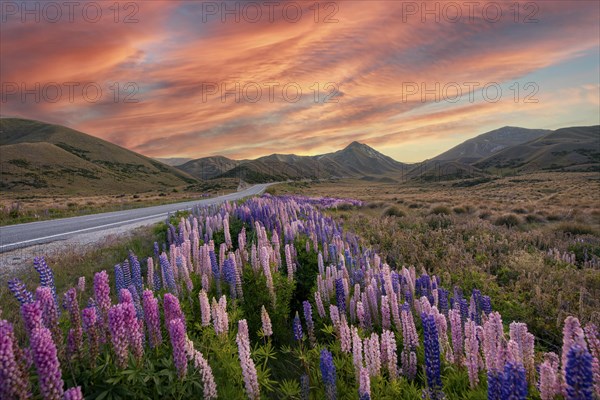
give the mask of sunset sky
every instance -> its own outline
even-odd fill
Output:
[[[65,125],[153,157],[200,157],[219,154],[234,158],[250,158],[275,153],[318,154],[341,148],[357,139],[398,160],[412,162],[430,158],[475,135],[507,125],[551,129],[567,126],[600,124],[600,1],[554,1],[520,2],[511,1],[445,2],[417,2],[385,1],[291,2],[279,0],[277,6],[272,2],[226,2],[174,1],[118,2],[118,15],[112,1],[81,2],[77,8],[56,10],[42,2],[18,2],[2,1],[0,43],[2,94],[1,115],[23,117]],[[421,84],[430,91],[422,100]],[[97,86],[103,93],[94,101]],[[136,102],[124,102],[129,93]],[[235,99],[236,82],[240,91]]]

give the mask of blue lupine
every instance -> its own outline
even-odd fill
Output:
[[[293,329],[294,339],[298,341],[301,341],[303,337],[303,332],[301,322],[297,311],[293,320]]]
[[[336,371],[335,367],[333,363],[333,358],[331,353],[327,350],[323,349],[320,354],[320,366],[322,378],[325,388],[326,395],[328,400],[335,400],[337,396],[336,383]]]
[[[343,279],[341,278],[337,278],[335,282],[336,294],[337,307],[338,307],[340,314],[345,314],[346,310],[346,300],[344,288]]]
[[[33,296],[31,292],[27,290],[23,282],[17,278],[14,278],[10,280],[9,279],[8,284],[9,290],[12,292],[21,305],[27,303],[31,303],[34,301]]]
[[[223,264],[223,278],[228,284],[230,288],[230,294],[232,298],[236,298],[236,273],[235,268],[236,268],[234,263],[231,259],[227,258]]]
[[[426,366],[426,375],[429,388],[430,398],[433,399],[443,398],[441,391],[442,385],[441,376],[440,353],[438,333],[434,316],[423,313],[421,316],[423,324],[424,345]]]
[[[122,270],[123,272],[124,282],[125,288],[128,288],[132,283],[132,279],[130,266],[128,261],[126,259],[121,265]]]
[[[440,312],[446,315],[448,315],[448,309],[449,311],[448,304],[448,291],[442,288],[438,288],[438,303]]]
[[[140,296],[137,292],[137,289],[133,284],[128,287],[128,289],[132,296],[132,298],[136,312],[136,315],[138,319],[143,319],[143,308],[141,302]]]
[[[490,297],[486,295],[487,296],[483,296],[481,300],[481,307],[483,311],[486,315],[489,315],[492,311],[491,301]]]
[[[162,274],[165,280],[167,287],[166,289],[173,294],[177,295],[177,288],[172,268],[167,257],[164,251],[159,258],[161,269]]]
[[[309,378],[307,374],[303,374],[300,378],[301,399],[304,400],[309,400],[310,389],[310,385]]]
[[[459,303],[461,315],[461,319],[464,323],[467,320],[469,312],[469,305],[467,301],[465,299],[461,298]]]
[[[142,294],[143,290],[143,286],[141,268],[139,261],[136,255],[131,251],[129,253],[129,263],[131,267],[132,282],[136,289],[138,294],[138,298]]]
[[[566,389],[567,399],[593,400],[593,367],[592,369],[593,358],[587,349],[578,345],[573,345],[569,350],[567,355],[566,374],[566,381],[567,385]]]
[[[162,284],[161,276],[160,275],[156,269],[153,276],[153,287],[154,291],[157,291],[161,290]]]
[[[209,258],[211,263],[211,267],[213,274],[215,280],[217,293],[217,297],[221,297],[220,273],[220,268],[218,263],[217,262],[216,255],[214,251],[213,250],[209,250]]]
[[[119,294],[121,290],[122,289],[126,288],[124,276],[122,268],[120,264],[116,264],[114,267],[115,279],[115,285],[116,293]]]
[[[522,400],[527,398],[528,389],[525,370],[522,364],[509,362],[504,365],[504,370],[500,377],[501,383],[501,398],[504,400]]]
[[[34,266],[40,277],[40,286],[42,286],[50,288],[56,305],[58,310],[58,298],[55,283],[53,272],[51,268],[47,264],[44,257],[35,257],[33,262]]]
[[[160,253],[159,246],[157,242],[154,242],[154,254],[157,259],[160,255]]]
[[[501,393],[501,378],[497,371],[488,371],[487,375],[488,387],[488,400],[502,400]]]

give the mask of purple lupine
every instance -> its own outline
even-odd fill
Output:
[[[21,305],[21,313],[27,334],[30,336],[33,331],[44,326],[42,320],[42,309],[40,301],[35,301],[30,303],[25,303]]]
[[[438,334],[434,316],[432,315],[422,314],[424,342],[427,381],[429,389],[429,394],[431,399],[438,399],[444,397],[441,391],[442,387],[441,374],[440,352]]]
[[[566,395],[566,367],[568,359],[568,354],[572,345],[578,345],[581,347],[587,347],[585,340],[585,335],[578,318],[569,315],[565,320],[563,330],[563,342],[561,359],[563,391],[563,395]]]
[[[85,290],[86,284],[86,280],[84,276],[82,276],[78,278],[77,289],[80,293],[83,293]]]
[[[519,363],[507,362],[504,367],[503,373],[501,375],[501,387],[502,399],[511,400],[524,400],[527,398],[528,390],[525,370],[522,364]]]
[[[307,327],[307,331],[311,345],[314,346],[316,343],[316,339],[314,329],[314,323],[312,315],[312,307],[309,301],[303,301],[303,309],[304,317]]]
[[[158,303],[158,299],[155,298],[151,290],[145,290],[143,293],[143,307],[146,324],[147,324],[150,348],[154,348],[158,346],[162,343],[162,336],[160,322],[160,315]]]
[[[177,297],[170,293],[166,293],[163,298],[163,303],[165,323],[168,327],[169,322],[174,319],[181,319],[185,326],[185,318],[181,309],[179,301]]]
[[[118,295],[121,291],[121,290],[126,288],[125,284],[125,280],[123,270],[121,264],[117,264],[114,266],[115,284],[115,290]]]
[[[479,382],[478,374],[479,370],[479,342],[476,333],[476,323],[472,320],[468,320],[465,323],[464,331],[465,329],[465,363],[467,367],[469,378],[471,388],[475,388]]]
[[[18,361],[16,354],[18,350],[18,345],[15,339],[12,325],[7,320],[0,320],[0,398],[5,399],[16,399],[20,400],[29,398],[31,397],[29,380],[27,379],[26,372],[22,367]]]
[[[64,394],[64,400],[84,400],[83,396],[82,391],[80,386],[79,386],[68,389]]]
[[[379,339],[377,333],[372,333],[370,337],[363,340],[364,355],[365,363],[370,375],[374,377],[380,375],[381,367],[381,352]]]
[[[338,307],[332,304],[329,308],[330,310],[330,318],[335,328],[339,324],[340,320],[340,316]]]
[[[596,325],[592,323],[589,323],[585,326],[584,330],[587,341],[588,342],[589,350],[592,356],[592,366],[594,378],[594,383],[596,395],[600,398],[600,335],[598,329]]]
[[[180,318],[176,318],[168,321],[168,329],[171,341],[173,352],[173,360],[178,373],[179,378],[183,379],[187,373],[186,339],[186,332],[184,324]]]
[[[50,331],[46,328],[37,328],[32,332],[31,339],[31,352],[34,363],[36,367],[39,383],[39,387],[43,398],[47,400],[62,400],[64,392],[63,385],[64,385],[61,374],[60,363],[58,359],[56,346],[52,339]]]
[[[138,294],[138,298],[142,294],[143,290],[143,285],[141,271],[141,267],[138,259],[136,255],[130,249],[128,259],[131,266],[131,270],[132,282]]]
[[[341,314],[345,314],[346,310],[346,299],[344,287],[344,283],[343,278],[337,278],[335,282],[336,298],[336,302],[338,309]]]
[[[209,326],[211,319],[211,312],[210,305],[206,291],[203,288],[199,293],[199,299],[201,315],[201,322],[202,326]]]
[[[413,316],[410,310],[410,306],[406,303],[404,303],[401,312],[402,328],[403,340],[403,350],[401,355],[402,365],[402,373],[410,379],[414,379],[416,375],[417,366],[416,349],[419,345],[419,341]]]
[[[381,298],[381,311],[382,321],[381,325],[383,330],[389,330],[391,327],[391,323],[390,316],[391,318],[388,296],[384,295]]]
[[[58,298],[55,284],[54,275],[52,270],[47,264],[44,257],[35,257],[33,262],[34,266],[40,277],[40,286],[47,287],[51,289],[55,303],[58,309]]]
[[[32,293],[26,289],[25,285],[22,281],[17,278],[14,278],[10,280],[9,279],[8,284],[9,290],[11,291],[20,304],[30,303],[34,301]]]
[[[263,304],[261,308],[261,316],[262,330],[263,334],[265,337],[269,337],[273,334],[271,321],[269,315]]]
[[[238,321],[238,332],[236,336],[236,340],[238,348],[239,359],[245,386],[246,393],[251,400],[256,400],[260,398],[260,390],[257,377],[257,373],[255,365],[250,355],[250,343],[248,331],[247,321],[244,319]]]
[[[129,260],[124,260],[121,266],[123,272],[124,282],[124,286],[125,288],[130,287],[128,286],[132,284],[132,278],[130,265],[128,261]]]
[[[301,322],[297,311],[293,320],[293,329],[294,339],[297,341],[301,341],[303,338],[303,332]]]
[[[337,398],[336,379],[336,369],[333,360],[332,354],[327,350],[323,349],[320,354],[320,364],[321,374],[325,389],[326,396],[328,400],[334,400]]]
[[[94,366],[95,364],[95,360],[98,355],[99,351],[99,345],[98,320],[97,311],[95,307],[88,307],[83,309],[82,314],[82,321],[83,327],[87,335],[88,341],[88,347],[89,359]]]
[[[315,299],[315,303],[317,308],[317,312],[318,312],[320,318],[324,318],[326,314],[324,306],[322,300],[321,295],[319,291],[316,291],[314,295]]]
[[[565,367],[566,380],[566,399],[571,400],[593,400],[594,396],[593,391],[593,380],[592,357],[588,350],[584,347],[574,344],[569,350],[567,358],[567,363]]]
[[[81,323],[81,319],[78,302],[77,301],[77,293],[75,288],[70,288],[64,295],[64,307],[68,310],[70,318],[70,328],[68,336],[68,346],[67,351],[70,356],[78,356],[81,354],[83,341],[83,333]]]
[[[229,285],[230,291],[230,295],[234,300],[236,297],[236,268],[234,263],[231,259],[227,258],[223,264],[223,277],[225,281]]]
[[[452,342],[454,359],[454,363],[458,366],[462,365],[463,355],[463,345],[462,324],[461,320],[460,311],[454,309],[448,310],[448,315],[451,328],[451,338]]]
[[[209,249],[209,256],[211,268],[215,282],[216,286],[217,293],[217,297],[221,297],[220,272],[220,267],[217,261],[215,251],[211,249],[210,251]]]
[[[381,345],[382,361],[389,373],[390,379],[394,379],[398,377],[397,362],[397,346],[394,334],[388,330],[383,330],[381,337]]]
[[[359,376],[359,400],[370,400],[370,376],[367,369],[361,366]]]
[[[125,311],[122,304],[118,304],[111,307],[108,312],[108,317],[109,329],[114,352],[116,357],[116,363],[119,368],[123,369],[127,364],[128,353],[129,349],[128,332],[127,326],[125,324]]]
[[[339,338],[342,352],[346,353],[350,353],[352,349],[352,340],[350,328],[346,320],[346,316],[342,314],[341,320],[339,326]]]
[[[159,260],[163,279],[166,284],[165,288],[171,293],[176,295],[178,293],[174,275],[173,269],[171,265],[165,252],[160,255]]]
[[[147,262],[147,284],[151,291],[152,290],[159,290],[154,288],[154,283],[155,276],[154,271],[154,263],[152,257],[148,257]]]
[[[539,386],[540,396],[542,400],[553,400],[558,393],[557,389],[558,387],[558,374],[557,365],[553,365],[549,360],[545,360],[539,367]]]
[[[363,367],[363,356],[362,341],[358,334],[358,330],[355,326],[351,328],[352,338],[352,347],[353,363],[357,379],[359,379],[360,372]]]
[[[127,337],[130,349],[133,355],[138,362],[143,358],[143,328],[140,321],[136,318],[136,311],[132,302],[122,304],[123,307],[125,324],[127,331]]]
[[[109,278],[107,273],[104,269],[103,271],[99,272],[94,275],[94,296],[95,302],[100,311],[100,317],[103,322],[104,329],[108,329],[108,311],[111,306],[110,293]]]

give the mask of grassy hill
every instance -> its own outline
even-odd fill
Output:
[[[12,192],[40,192],[56,194],[90,194],[127,193],[166,189],[195,183],[198,181],[182,171],[103,140],[63,126],[49,124],[37,121],[14,118],[2,118],[0,122],[0,172],[0,190]]]

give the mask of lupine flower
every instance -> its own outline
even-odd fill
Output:
[[[391,379],[395,379],[398,375],[397,364],[397,353],[396,355],[397,346],[395,338],[393,332],[387,330],[383,330],[381,337],[381,345],[382,361],[385,365]]]
[[[352,337],[351,333],[350,328],[346,320],[346,316],[342,315],[340,324],[339,325],[339,336],[341,347],[342,352],[346,353],[350,353],[352,349]]]
[[[338,307],[334,305],[330,305],[330,317],[332,322],[335,328],[339,324],[340,320],[340,316],[339,312]]]
[[[316,343],[316,339],[314,331],[314,323],[312,315],[312,307],[309,301],[304,301],[303,304],[303,309],[305,321],[307,326],[307,330],[311,346],[314,346]]]
[[[162,343],[162,336],[160,324],[160,316],[158,303],[158,299],[154,298],[153,292],[150,290],[145,290],[143,293],[143,305],[145,320],[148,328],[149,344],[153,349]]]
[[[390,317],[390,311],[388,297],[386,296],[382,296],[381,299],[381,305],[382,325],[382,329],[386,329],[389,330],[391,326]]]
[[[317,307],[317,311],[320,317],[323,318],[325,317],[326,313],[325,314],[325,309],[322,301],[320,292],[316,291],[314,295],[315,299],[315,303]]]
[[[64,400],[83,400],[83,396],[82,391],[80,386],[79,386],[68,389],[64,394]]]
[[[217,399],[217,389],[212,370],[207,361],[203,356],[202,353],[194,349],[194,345],[192,341],[186,338],[186,351],[188,358],[192,363],[201,376],[203,387],[203,396],[204,400]]]
[[[211,314],[210,305],[206,291],[203,288],[199,293],[199,299],[201,315],[201,322],[202,326],[209,326],[211,319]]]
[[[177,295],[178,292],[175,280],[173,269],[171,265],[165,252],[160,255],[159,260],[161,268],[162,277],[166,284],[166,289],[171,293]]]
[[[217,335],[221,334],[225,334],[228,332],[229,320],[227,310],[226,308],[227,306],[226,296],[222,296],[217,304],[215,299],[213,298],[211,307],[211,311],[215,332]]]
[[[178,318],[168,321],[168,329],[173,350],[173,355],[174,363],[178,373],[179,378],[182,379],[187,373],[186,339],[186,334],[185,327],[182,320]]]
[[[358,334],[358,330],[355,326],[351,328],[352,338],[352,345],[353,363],[355,370],[356,375],[358,380],[362,367],[363,369],[363,356],[362,341]]]
[[[346,299],[344,287],[344,282],[342,278],[337,278],[335,282],[336,292],[336,302],[338,309],[341,314],[345,314],[346,310]]]
[[[123,270],[121,264],[117,264],[114,266],[115,284],[115,289],[118,294],[122,291],[121,290],[126,288],[125,284],[125,280]]]
[[[297,311],[293,320],[293,327],[294,339],[297,341],[301,341],[303,338],[303,334],[302,327],[298,313]]]
[[[597,396],[600,397],[600,336],[596,325],[592,323],[588,323],[584,329],[590,352],[592,356],[592,365],[594,380],[595,391]]]
[[[263,335],[266,337],[270,337],[273,334],[271,321],[268,313],[263,305],[261,309],[261,318]]]
[[[463,344],[462,325],[460,313],[457,309],[450,309],[448,313],[451,329],[451,337],[454,357],[454,361],[456,365],[462,365],[463,355]]]
[[[309,400],[310,390],[310,384],[309,377],[307,374],[303,374],[300,378],[300,387],[301,391],[300,395],[302,400]],[[308,242],[307,240],[307,244],[308,246]]]
[[[231,297],[235,299],[236,295],[236,269],[235,265],[232,260],[228,258],[224,261],[223,266],[223,275],[224,279],[228,284],[230,289],[230,293]]]
[[[24,323],[26,331],[30,336],[34,329],[43,328],[42,317],[42,309],[40,301],[35,301],[30,303],[25,303],[21,305],[21,313]]]
[[[34,267],[40,276],[40,286],[47,287],[51,289],[54,300],[58,309],[58,298],[55,284],[54,275],[52,270],[47,264],[44,257],[34,257]]]
[[[479,342],[476,333],[476,323],[472,320],[465,321],[465,362],[468,371],[471,388],[475,388],[479,382],[478,374],[479,370]]]
[[[143,358],[143,328],[136,316],[136,312],[133,303],[122,303],[124,315],[125,325],[127,329],[127,337],[132,354],[138,362]]]
[[[367,369],[363,367],[361,367],[359,375],[359,400],[370,400],[370,378],[369,373]]]
[[[323,349],[320,354],[320,366],[322,378],[325,388],[326,396],[328,400],[334,400],[337,398],[336,379],[336,369],[333,363],[333,358],[331,353],[327,350]]]
[[[410,310],[410,306],[406,303],[403,304],[401,312],[403,342],[403,350],[401,355],[402,365],[402,373],[410,379],[414,379],[417,367],[415,350],[419,345],[419,341],[414,321],[413,316]]]
[[[95,274],[94,279],[94,298],[97,305],[100,311],[100,316],[103,321],[105,330],[108,326],[108,311],[111,305],[109,280],[108,275],[105,270]]]
[[[143,289],[143,285],[141,271],[141,267],[138,259],[136,255],[130,250],[128,258],[131,269],[131,274],[132,282],[130,282],[134,285],[139,297],[142,293]]]
[[[14,278],[10,280],[9,279],[8,284],[9,290],[11,291],[20,304],[30,303],[34,301],[32,293],[26,289],[25,285],[22,281],[17,278]]]
[[[147,262],[147,284],[151,291],[152,290],[158,290],[158,288],[155,288],[154,281],[155,277],[154,270],[154,265],[152,257],[148,257]]]
[[[364,339],[363,343],[365,364],[371,376],[379,376],[381,369],[381,352],[379,339],[377,333],[372,333],[370,337]]]
[[[567,363],[565,368],[566,378],[566,398],[569,400],[592,400],[594,396],[593,391],[593,382],[592,357],[586,348],[575,344],[570,348],[567,358]]]
[[[80,293],[84,292],[85,291],[86,281],[84,276],[78,278],[77,289]]]
[[[550,400],[554,399],[557,394],[558,380],[558,372],[556,367],[552,365],[551,361],[546,360],[540,365],[539,370],[539,386],[540,396],[542,400]]]
[[[69,311],[70,321],[69,339],[68,341],[69,345],[67,350],[69,355],[75,356],[79,356],[82,349],[83,339],[83,333],[81,325],[81,319],[77,297],[76,288],[71,288],[64,294],[64,307]]]
[[[126,366],[129,348],[128,331],[127,327],[125,324],[125,311],[122,304],[113,305],[109,310],[108,315],[109,329],[114,352],[116,357],[116,363],[118,367],[122,369]]]
[[[238,332],[236,336],[236,340],[238,347],[238,351],[245,387],[245,389],[249,399],[255,400],[260,398],[260,392],[255,365],[250,355],[250,345],[247,322],[244,318],[238,322]]]
[[[92,364],[95,364],[95,360],[98,355],[99,349],[99,335],[97,325],[98,321],[96,307],[88,307],[83,309],[82,314],[82,319],[83,327],[86,333],[87,333],[89,358]]]
[[[32,356],[38,375],[40,391],[44,399],[61,400],[64,394],[63,383],[59,361],[57,355],[57,350],[52,338],[50,331],[46,328],[36,328],[31,335],[31,350]]]
[[[441,394],[442,383],[440,373],[440,355],[438,334],[434,316],[432,315],[422,314],[424,341],[426,368],[426,373],[430,396],[432,399],[443,398]]]
[[[502,400],[523,400],[527,398],[528,391],[527,390],[527,383],[525,369],[520,363],[507,362],[501,375],[501,384]]]
[[[216,259],[216,255],[213,249],[209,251],[209,256],[211,265],[211,269],[213,273],[213,276],[215,280],[217,291],[217,297],[221,297],[220,275],[220,267]]]
[[[164,296],[163,301],[165,323],[168,327],[169,322],[174,319],[181,319],[185,325],[185,318],[182,311],[180,307],[179,300],[174,295],[170,293],[166,293]]]
[[[18,349],[18,345],[15,339],[12,325],[5,320],[0,320],[0,398],[5,399],[26,399],[31,396],[30,392],[29,381],[24,370],[17,360],[16,353]]]

